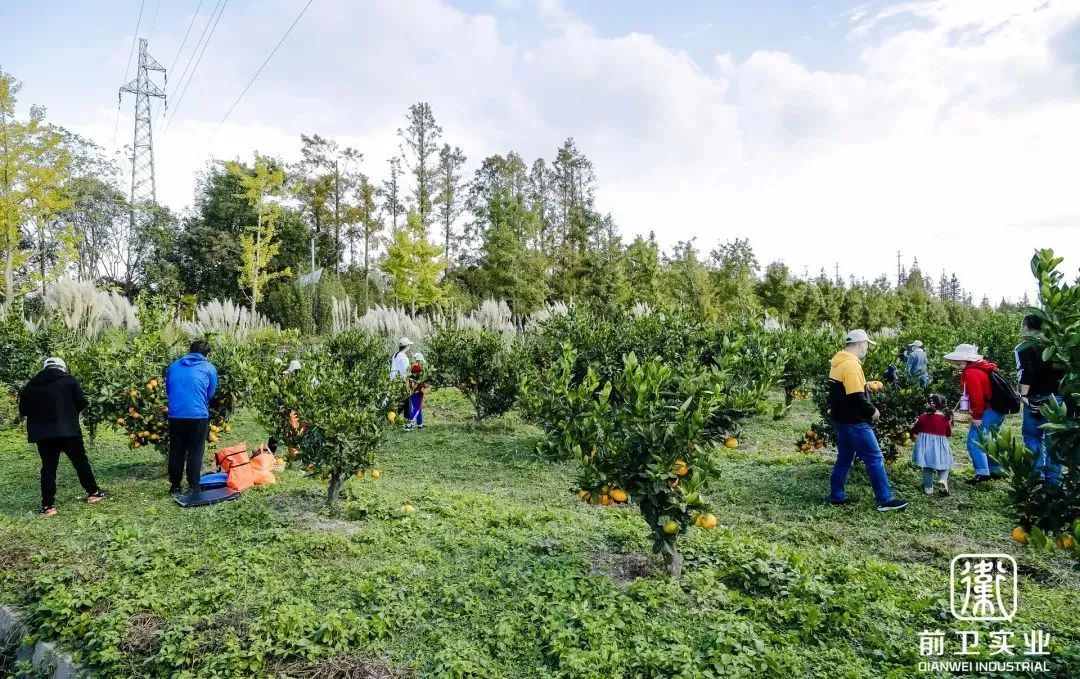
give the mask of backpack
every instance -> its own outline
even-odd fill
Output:
[[[1019,395],[1005,377],[995,370],[989,373],[991,390],[990,405],[992,409],[1004,415],[1020,413],[1021,407],[1021,401]]]

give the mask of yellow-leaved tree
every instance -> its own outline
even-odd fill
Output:
[[[236,195],[249,202],[256,215],[255,224],[245,226],[245,233],[240,237],[242,261],[238,279],[239,286],[249,291],[250,309],[254,316],[266,284],[275,279],[292,275],[289,268],[271,271],[271,262],[282,247],[276,237],[276,222],[281,214],[281,206],[278,200],[284,196],[284,172],[280,163],[261,155],[256,154],[254,169],[234,161],[226,163],[227,171],[238,179],[243,189]]]
[[[416,307],[430,306],[439,302],[443,293],[438,284],[438,278],[445,268],[440,254],[443,248],[431,243],[419,214],[413,211],[408,214],[406,225],[394,232],[382,267],[390,281],[394,296],[399,303],[410,308],[415,313]]]
[[[26,122],[15,119],[15,106],[20,85],[11,75],[0,71],[0,254],[3,260],[3,308],[10,307],[16,295],[15,272],[27,262],[30,254],[25,251],[26,236],[30,236],[38,259],[35,276],[44,287],[47,276],[47,249],[54,244],[46,230],[69,202],[62,187],[70,175],[70,155],[64,147],[60,131],[44,122],[44,109],[33,106]]]

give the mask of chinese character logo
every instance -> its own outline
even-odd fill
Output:
[[[1017,564],[1011,556],[1002,554],[962,554],[953,559],[951,565],[951,612],[957,619],[967,621],[1011,621],[1016,614],[1018,598]]]

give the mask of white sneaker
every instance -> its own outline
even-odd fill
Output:
[[[932,486],[930,487],[924,487],[924,493],[927,495],[932,495],[934,494],[934,490]]]
[[[939,486],[942,493],[947,496],[951,494],[950,493],[947,481],[945,482],[939,482]]]

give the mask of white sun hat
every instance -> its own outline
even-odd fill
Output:
[[[945,355],[943,359],[953,361],[965,361],[970,362],[981,361],[984,357],[978,353],[979,347],[972,344],[960,344],[951,352]]]
[[[412,345],[414,343],[407,337],[402,337],[399,341],[399,347],[407,347]]]
[[[924,345],[922,341],[918,340],[914,340],[909,346],[917,348],[922,348]]]
[[[414,361],[423,363],[425,360],[423,354],[419,352],[415,352],[412,357]]]

